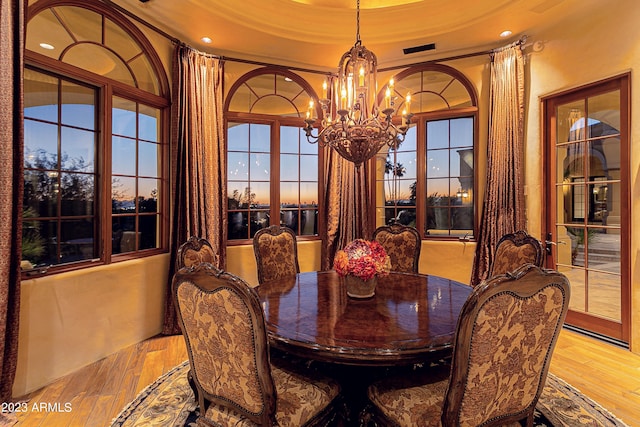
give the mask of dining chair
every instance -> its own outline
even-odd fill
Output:
[[[552,354],[567,312],[570,295],[569,282],[563,274],[528,264],[511,273],[494,277],[475,287],[463,306],[458,322],[450,366],[443,365],[438,369],[424,368],[420,373],[402,377],[391,377],[372,384],[368,389],[368,396],[373,405],[372,417],[379,420],[377,425],[418,426],[487,426],[508,425],[526,419],[526,426],[532,426],[534,410],[544,386]]]
[[[178,248],[176,260],[176,271],[183,267],[192,267],[203,262],[215,264],[215,253],[209,241],[203,238],[195,236],[192,236]]]
[[[542,267],[543,263],[543,249],[541,243],[535,238],[522,229],[513,233],[505,234],[497,243],[493,261],[490,267],[489,278],[498,275],[512,271],[521,266],[530,263]]]
[[[223,271],[208,263],[202,263],[192,268],[183,268],[174,275],[172,289],[179,322],[185,339],[200,412],[197,426],[297,426],[326,425],[336,416],[340,393],[340,386],[336,381],[311,370],[305,372],[270,361],[269,348],[264,315],[256,291],[239,277]]]
[[[278,279],[293,276],[300,272],[297,251],[297,243],[296,236],[293,230],[285,226],[272,225],[256,232],[253,239],[253,247],[257,266],[258,282],[261,283],[265,281]]]
[[[384,248],[390,258],[392,271],[403,272],[418,273],[418,265],[421,247],[421,236],[416,228],[395,223],[390,225],[377,227],[372,236],[372,239],[378,241]]]

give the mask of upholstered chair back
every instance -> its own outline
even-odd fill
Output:
[[[560,273],[528,264],[509,275],[498,276],[477,286],[464,305],[460,315],[454,349],[448,392],[445,399],[442,420],[443,425],[497,425],[526,418],[530,426],[533,421],[533,412],[544,386],[553,350],[567,313],[570,295],[570,287],[567,278]]]
[[[514,233],[507,234],[502,237],[497,244],[493,262],[490,268],[489,277],[502,274],[513,271],[523,265],[530,263],[542,267],[543,261],[543,249],[541,243],[535,238],[529,235],[524,231],[521,230]]]
[[[193,384],[200,411],[197,426],[287,426],[328,425],[335,415],[336,402],[340,393],[339,383],[319,375],[310,379],[305,373],[290,371],[270,363],[269,347],[264,316],[256,291],[240,278],[222,271],[208,263],[201,263],[191,268],[183,268],[174,275],[172,289],[179,322],[186,342],[191,369],[189,381]]]
[[[214,264],[216,264],[216,256],[211,245],[208,240],[195,236],[191,236],[186,242],[181,245],[178,249],[176,260],[176,271],[183,267],[192,267],[203,262]]]
[[[494,277],[476,286],[463,306],[458,321],[450,367],[444,363],[409,375],[386,378],[370,385],[368,395],[375,408],[373,417],[381,417],[379,425],[391,425],[404,427],[425,426],[511,426],[526,419],[526,426],[533,427],[534,410],[544,387],[552,354],[567,313],[570,295],[569,282],[565,276],[555,271],[546,270],[528,263],[511,273]]]
[[[421,247],[421,238],[417,229],[413,227],[405,226],[401,224],[393,224],[391,225],[378,227],[374,232],[372,238],[380,243],[384,248],[390,258],[392,271],[418,273],[418,265]]]
[[[261,229],[254,235],[253,244],[257,267],[258,279],[259,283],[294,276],[300,272],[297,253],[297,243],[295,233],[288,227],[272,225],[266,228]]]
[[[235,410],[257,423],[264,423],[275,411],[275,389],[270,373],[267,340],[262,309],[254,290],[241,279],[228,273],[223,272],[210,264],[202,262],[191,271],[184,269],[178,272],[173,280],[174,295],[180,322],[187,345],[194,381],[199,391],[199,407],[205,412],[205,400]]]

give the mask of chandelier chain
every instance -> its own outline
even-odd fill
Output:
[[[356,23],[356,45],[357,45],[361,44],[360,33],[360,0],[357,0],[357,4]]]

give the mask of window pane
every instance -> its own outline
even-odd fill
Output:
[[[317,222],[318,210],[304,210],[300,212],[302,213],[300,232],[301,235],[318,235],[318,230]]]
[[[449,235],[448,229],[450,229],[449,216],[449,208],[427,208],[427,223],[426,221],[427,229],[427,234],[437,234],[435,235],[444,234]],[[442,233],[442,230],[446,230],[446,233]]]
[[[252,182],[250,185],[250,199],[249,203],[254,205],[258,208],[265,209],[270,206],[270,182]]]
[[[130,213],[135,212],[136,179],[131,177],[112,177],[112,213]]]
[[[60,243],[61,262],[63,263],[90,259],[97,258],[97,250],[94,250],[95,245],[94,238],[94,230],[93,221],[89,219],[83,220],[61,221],[60,226],[61,231],[60,235],[61,245]]]
[[[161,246],[158,240],[158,215],[144,215],[139,217],[139,240],[140,249],[148,249],[157,248]]]
[[[589,224],[613,225],[618,225],[619,221],[619,217],[621,210],[620,198],[621,190],[621,183],[617,182],[599,182],[597,181],[589,185],[589,190],[588,192],[590,200],[588,206],[588,220]]]
[[[62,170],[89,172],[94,171],[95,149],[95,140],[96,136],[95,132],[63,127],[62,129],[61,148],[61,166]]]
[[[55,123],[58,123],[58,79],[54,77],[28,69],[24,69],[24,114],[25,118],[31,118],[43,120]]]
[[[451,150],[451,154],[450,158],[451,162],[450,169],[450,176],[473,176],[473,148],[468,149],[463,149]]]
[[[248,212],[228,212],[228,239],[248,239]]]
[[[318,182],[300,182],[300,203],[302,207],[318,207]]]
[[[408,208],[406,209],[399,210],[395,218],[394,219],[401,224],[409,226],[415,227],[416,223],[416,208]]]
[[[431,121],[427,123],[427,144],[428,148],[432,149],[443,148],[449,148],[449,120],[443,120],[441,121]]]
[[[58,172],[33,171],[26,170],[24,174],[24,209],[32,209],[32,216],[41,217],[46,217],[57,216],[57,204],[59,188],[58,179]]]
[[[248,169],[249,157],[248,153],[240,152],[227,152],[228,160],[228,180],[248,179]]]
[[[299,234],[299,210],[281,210],[281,216],[280,223],[285,226],[293,230],[297,234]]]
[[[300,155],[300,181],[318,181],[318,155]]]
[[[22,260],[30,261],[32,265],[45,264],[52,264],[57,260],[55,246],[50,245],[50,242],[55,242],[55,238],[49,235],[50,227],[48,227],[48,221],[42,221],[31,218],[37,218],[37,214],[30,208],[25,208],[23,212],[22,239]],[[50,251],[52,251],[54,259],[52,262]]]
[[[298,181],[299,177],[298,163],[299,159],[302,161],[302,157],[295,154],[281,154],[280,159],[280,181]],[[305,173],[305,165],[301,165],[302,167],[302,172]],[[312,157],[312,159],[317,159],[316,157]],[[308,158],[311,156],[304,156]],[[315,176],[317,177],[317,173]]]
[[[412,124],[407,131],[405,139],[399,146],[397,152],[410,151],[416,151],[417,143],[417,139],[416,135],[417,131],[417,126],[414,124]]]
[[[125,252],[129,252],[133,250],[131,242],[131,237],[135,230],[135,216],[118,216],[112,218],[112,230],[113,234],[112,247],[112,253],[117,254]],[[124,233],[128,233],[126,239],[125,237],[123,246],[123,237]]]
[[[249,124],[243,123],[229,123],[228,128],[228,136],[227,145],[229,151],[249,151]]]
[[[269,212],[267,211],[250,211],[250,238],[252,238],[258,230],[268,227],[270,223]]]
[[[244,209],[248,208],[251,200],[251,195],[249,185],[249,183],[245,181],[243,182],[234,182],[228,181],[228,209]]]
[[[619,111],[620,107],[620,91],[616,90],[588,98],[587,103],[587,107],[589,114],[588,123],[589,138],[605,137],[611,135],[618,135],[620,132],[620,115]]]
[[[94,176],[89,174],[72,173],[61,173],[61,216],[70,216],[93,215],[94,211],[93,203],[94,199],[95,187]]]
[[[268,181],[270,178],[270,154],[258,154],[250,153],[250,181]]]
[[[250,124],[250,151],[255,152],[259,152],[270,153],[270,134],[271,128],[269,125],[257,124]]]
[[[158,191],[160,184],[160,180],[144,178],[139,178],[138,183],[138,194],[139,212],[158,212],[157,206],[158,204]]]
[[[159,164],[161,151],[160,150],[160,145],[158,144],[139,141],[138,166],[138,176],[158,177]]]
[[[24,120],[24,167],[31,168],[56,169],[58,158],[58,125],[43,123],[30,120]]]
[[[62,80],[62,123],[66,125],[74,126],[92,130],[96,129],[96,112],[95,108],[96,98],[96,94],[94,89],[67,82]]]
[[[299,200],[300,196],[299,191],[299,182],[280,182],[280,203],[281,207],[297,207]]]
[[[136,103],[119,97],[113,97],[112,122],[112,133],[115,135],[126,136],[134,138],[136,137]]]
[[[161,110],[141,104],[139,107],[140,108],[139,121],[139,138],[142,139],[153,142],[158,142],[160,131],[159,127]]]
[[[408,178],[415,179],[417,178],[416,152],[398,152],[396,155],[396,163],[393,171],[394,175],[399,178],[403,178],[408,179]]]
[[[445,177],[449,177],[449,150],[427,150],[427,178]]]
[[[468,232],[471,234],[473,233],[473,207],[463,207],[451,209],[451,217],[450,221],[452,230],[460,230]],[[454,234],[462,234],[460,233],[451,233]]]
[[[450,143],[451,147],[473,147],[473,118],[460,118],[451,120],[451,141]]]
[[[127,138],[117,137],[112,137],[112,170],[113,174],[130,175],[136,175],[136,144],[135,140]]]
[[[449,206],[449,196],[450,192],[449,185],[449,179],[427,179],[427,206]]]
[[[296,154],[300,152],[301,139],[301,135],[300,128],[287,126],[281,126],[280,129],[280,153],[294,153]],[[305,139],[306,142],[306,136]]]

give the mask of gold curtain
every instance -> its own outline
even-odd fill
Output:
[[[524,113],[524,60],[520,41],[493,52],[491,65],[490,120],[488,148],[487,183],[471,282],[473,287],[486,278],[493,258],[496,244],[503,235],[525,228],[524,201],[524,143],[523,139]]]
[[[20,304],[20,267],[22,223],[21,219],[23,190],[23,78],[24,15],[25,7],[23,0],[0,0],[0,70],[0,109],[2,113],[0,120],[0,204],[0,379],[0,402],[10,402],[17,363],[18,327]],[[0,413],[0,425],[5,416]]]
[[[367,179],[369,167],[369,162],[365,162],[358,168],[352,163],[341,157],[334,149],[325,148],[325,181],[324,210],[325,225],[321,265],[321,270],[330,270],[333,266],[333,260],[336,252],[351,241],[357,238],[369,239],[373,231],[370,226],[368,211],[368,203],[370,199],[370,187]]]
[[[216,267],[225,268],[227,223],[226,206],[226,157],[224,149],[223,114],[223,62],[219,59],[196,51],[184,45],[178,45],[175,50],[173,66],[172,135],[171,178],[172,182],[173,218],[171,234],[171,256],[169,282],[165,307],[164,334],[179,334],[180,330],[176,317],[170,286],[174,271],[177,249],[192,235],[207,239],[211,244],[216,255]]]

